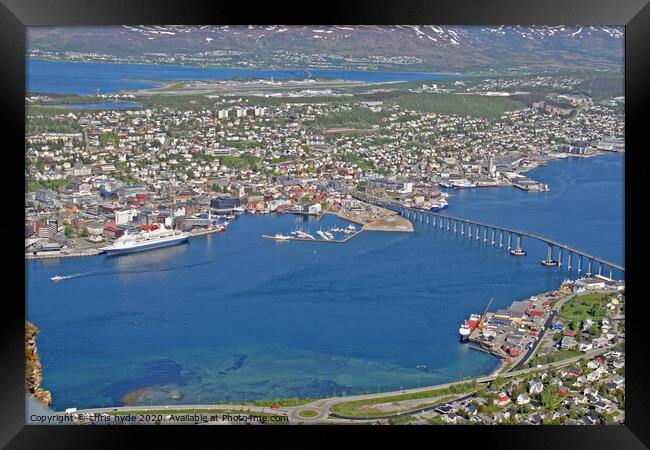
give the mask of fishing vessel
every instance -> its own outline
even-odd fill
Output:
[[[116,240],[113,244],[99,249],[105,252],[109,255],[122,254],[155,249],[179,244],[186,241],[189,237],[189,233],[166,229],[163,224],[159,226],[155,225],[147,229],[134,234],[126,234]]]
[[[469,320],[465,320],[463,324],[462,323],[459,329],[459,332],[462,339],[468,339],[471,334],[473,330],[477,327],[480,320],[481,316],[477,314],[471,314]]]
[[[440,211],[446,208],[448,208],[448,202],[442,199],[441,200],[435,201],[432,205],[431,209],[430,210],[434,212]]]
[[[57,275],[50,278],[50,279],[55,282],[57,282],[64,279],[64,277],[62,276]]]
[[[461,340],[467,340],[471,334],[477,327],[481,328],[484,320],[491,304],[493,302],[493,298],[491,298],[487,305],[483,315],[475,314],[471,314],[469,319],[464,321],[461,325],[459,329],[459,333],[461,337]]]
[[[559,264],[559,262],[554,260],[542,260],[541,263],[542,265],[547,266],[558,266]]]
[[[452,185],[455,189],[459,189],[476,188],[477,184],[465,179],[461,179],[453,182]]]

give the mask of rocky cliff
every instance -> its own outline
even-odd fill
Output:
[[[47,406],[51,403],[52,399],[50,392],[41,388],[42,377],[40,360],[37,352],[36,341],[36,336],[38,332],[38,328],[26,321],[25,324],[25,386],[27,391],[37,400],[44,405]]]

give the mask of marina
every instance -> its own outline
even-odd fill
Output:
[[[327,243],[336,243],[341,244],[346,242],[360,234],[364,230],[359,230],[351,234],[349,234],[345,237],[341,239],[335,239],[331,238],[327,239],[316,239],[312,237],[304,236],[298,236],[274,235],[262,235],[262,238],[267,239],[279,241],[281,242],[286,241],[300,241],[304,242]]]

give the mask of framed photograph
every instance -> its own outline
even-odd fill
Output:
[[[74,0],[60,3],[5,1],[2,8],[4,119],[15,142],[6,146],[11,224],[4,232],[12,246],[24,226],[24,250],[7,281],[20,285],[12,314],[6,314],[2,441],[9,448],[114,446],[113,436],[136,430],[197,430],[211,425],[256,426],[293,433],[331,430],[397,430],[424,434],[444,432],[456,439],[498,439],[501,447],[648,448],[643,295],[630,248],[632,199],[640,196],[630,181],[640,181],[641,127],[646,126],[650,9],[646,1],[602,2],[470,2],[332,6],[323,15],[288,16],[290,8],[217,6],[201,2],[161,5],[145,1],[122,8]]]

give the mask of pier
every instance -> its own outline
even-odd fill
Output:
[[[25,260],[34,259],[47,259],[62,258],[79,257],[94,256],[103,253],[102,251],[94,248],[89,248],[87,249],[77,250],[70,252],[61,252],[49,254],[25,254]]]
[[[279,239],[274,236],[266,235],[260,236],[265,239],[274,240],[279,242],[290,241],[314,242],[319,243],[337,243],[339,244],[344,243],[363,232],[363,228],[349,235],[342,239],[332,239],[328,240],[324,239],[313,239],[297,237],[291,237],[291,236]]]
[[[526,252],[523,247],[523,238],[535,240],[548,245],[547,261],[552,261],[560,269],[563,265],[569,271],[576,269],[578,274],[583,273],[587,276],[608,274],[612,279],[613,271],[617,270],[624,274],[625,267],[576,248],[542,236],[528,232],[439,213],[405,206],[381,199],[364,195],[353,194],[360,200],[386,208],[397,212],[404,217],[416,222],[425,223],[463,239],[473,239],[486,245],[501,248],[505,246],[510,254],[514,256],[525,256]],[[553,259],[556,252],[557,258]]]

